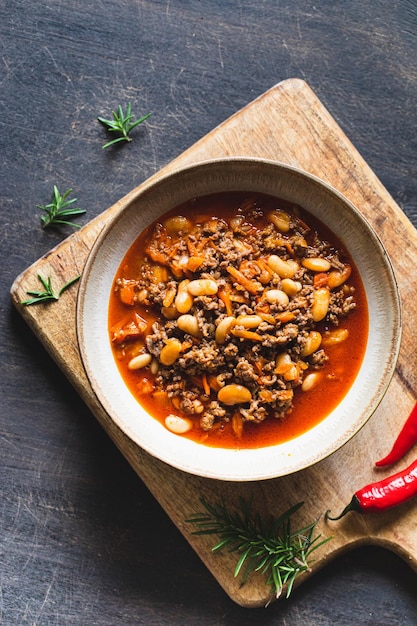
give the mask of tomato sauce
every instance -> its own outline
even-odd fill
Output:
[[[366,296],[362,281],[353,260],[345,249],[342,242],[324,225],[310,214],[296,207],[297,214],[312,230],[316,230],[321,240],[326,240],[352,268],[348,283],[354,290],[356,308],[341,319],[341,326],[348,331],[348,339],[340,343],[326,347],[327,361],[321,370],[323,378],[318,386],[304,393],[299,386],[294,388],[293,409],[283,418],[269,417],[260,423],[245,422],[242,434],[238,437],[230,422],[220,422],[207,432],[200,428],[198,418],[192,418],[195,426],[189,431],[182,435],[205,445],[226,448],[258,448],[286,442],[308,431],[320,422],[339,404],[354,382],[362,363],[366,347],[369,323]],[[193,220],[201,219],[205,215],[216,216],[227,220],[236,214],[236,208],[245,196],[237,193],[225,193],[196,199],[171,210],[140,234],[126,254],[115,277],[115,282],[121,278],[132,280],[140,274],[145,255],[145,249],[155,225],[173,215],[180,215]],[[166,416],[173,413],[185,415],[174,408],[165,393],[153,390],[155,375],[147,368],[132,371],[126,366],[131,357],[144,343],[144,336],[137,336],[134,341],[113,345],[113,351],[121,375],[131,392],[148,413],[164,425]],[[110,341],[114,334],[114,329],[126,323],[137,315],[146,322],[148,330],[153,322],[161,318],[160,312],[140,303],[123,303],[114,288],[109,303],[109,327]],[[324,321],[316,323],[316,329],[325,337],[327,331],[332,331],[332,326]],[[289,212],[295,208],[279,199],[278,204]],[[270,199],[271,206],[276,206],[278,199]],[[162,270],[161,279],[165,276]]]

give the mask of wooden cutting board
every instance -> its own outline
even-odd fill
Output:
[[[230,483],[192,476],[172,468],[150,456],[126,438],[102,409],[90,387],[81,363],[75,328],[77,285],[73,286],[54,304],[28,307],[20,305],[29,290],[38,289],[37,273],[50,278],[56,289],[81,272],[92,245],[104,224],[128,203],[135,190],[76,232],[18,276],[10,289],[13,303],[99,421],[102,426],[226,592],[237,603],[246,607],[258,607],[270,602],[270,591],[261,575],[253,575],[243,587],[233,575],[237,555],[211,552],[216,536],[197,536],[192,534],[194,528],[185,521],[193,512],[201,511],[200,496],[215,504],[223,497],[232,508],[241,497],[253,500],[253,505],[264,517],[268,514],[278,515],[297,502],[305,501],[294,520],[294,528],[303,526],[321,515],[316,531],[332,539],[316,551],[311,571],[298,579],[299,584],[344,550],[364,544],[382,545],[400,555],[417,571],[417,502],[412,502],[382,514],[366,517],[352,512],[340,522],[325,522],[322,515],[329,508],[336,514],[350,499],[353,491],[391,472],[373,469],[374,461],[387,452],[417,397],[417,371],[415,353],[417,345],[415,290],[412,282],[417,261],[417,232],[360,155],[306,83],[297,79],[290,79],[275,86],[216,128],[155,175],[154,179],[178,167],[209,158],[238,155],[269,158],[299,167],[326,180],[351,200],[372,224],[385,245],[394,266],[402,302],[403,318],[402,346],[395,374],[383,401],[364,428],[343,448],[321,463],[288,477],[253,483]],[[395,470],[405,467],[417,453],[414,449]]]

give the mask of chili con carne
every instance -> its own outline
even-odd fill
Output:
[[[351,511],[363,513],[379,512],[399,505],[407,501],[417,495],[417,458],[411,465],[391,476],[385,478],[377,482],[369,484],[355,492],[350,502],[338,516],[334,517],[330,517],[330,511],[326,511],[326,519],[333,520],[338,520]]]
[[[399,434],[389,454],[374,464],[379,467],[393,464],[402,458],[411,448],[417,441],[417,403],[416,403]]]
[[[231,191],[193,198],[163,214],[138,235],[118,268],[109,302],[109,337],[117,366],[123,379],[133,395],[147,412],[173,433],[205,445],[223,448],[258,448],[288,441],[306,432],[322,420],[339,404],[357,376],[365,352],[369,321],[365,290],[357,267],[340,240],[311,214],[287,201],[265,195]]]

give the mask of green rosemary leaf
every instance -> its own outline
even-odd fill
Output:
[[[61,288],[58,294],[58,299],[62,294],[63,292],[69,288],[69,287],[80,279],[80,275],[77,275],[65,284]]]
[[[224,538],[224,539],[215,545],[213,546],[212,551],[215,552],[222,550],[224,548],[229,546],[230,544],[230,538]],[[213,534],[213,532],[218,532],[216,529],[215,531],[211,530],[213,531],[209,531],[205,534]]]
[[[268,567],[269,561],[269,554],[267,553],[264,554],[263,557],[261,551],[259,551],[258,555],[260,559],[259,563],[255,569],[265,574]]]
[[[148,113],[137,120],[130,125],[129,130],[129,131],[133,129],[137,126],[145,121],[151,114],[152,113]]]
[[[145,121],[151,114],[150,112],[131,123],[133,116],[131,112],[131,103],[128,103],[125,114],[121,105],[117,106],[117,112],[112,110],[112,115],[113,119],[107,119],[99,116],[97,119],[110,132],[117,132],[120,136],[108,142],[102,146],[103,149],[122,141],[130,142],[133,139],[128,135],[134,128]]]
[[[237,563],[234,574],[236,578],[238,576],[246,560],[249,556],[251,553],[251,548],[249,545],[242,554]]]
[[[51,282],[51,278],[49,276],[47,280],[39,274],[38,277],[41,283],[45,290],[45,292],[49,294],[49,293],[53,294],[52,286]]]
[[[80,275],[76,276],[61,287],[57,295],[55,294],[50,277],[46,279],[40,274],[36,275],[44,290],[45,291],[34,291],[36,290],[27,291],[26,294],[33,297],[21,302],[22,305],[27,306],[53,301],[57,301],[65,290],[69,288],[74,283],[80,279]]]
[[[287,599],[289,597],[292,591],[294,583],[296,578],[296,574],[294,573],[289,579],[284,581],[283,584],[287,584],[287,588],[286,597]]]
[[[62,196],[55,184],[53,190],[52,202],[46,205],[37,205],[37,208],[41,210],[44,214],[40,216],[44,228],[53,225],[69,225],[76,228],[80,227],[78,224],[62,219],[64,217],[74,217],[85,213],[85,210],[71,206],[77,201],[76,197],[70,200],[66,200],[73,189],[68,189]]]
[[[303,502],[296,504],[275,519],[262,520],[258,512],[251,514],[252,501],[239,500],[240,509],[230,513],[224,502],[211,504],[201,497],[201,502],[206,512],[195,513],[186,521],[194,524],[198,528],[192,534],[219,534],[219,541],[212,549],[213,553],[228,547],[230,552],[237,552],[239,556],[235,568],[234,577],[240,576],[243,585],[252,572],[261,572],[266,578],[266,584],[270,586],[275,596],[279,597],[286,585],[286,598],[290,595],[297,577],[301,573],[309,570],[309,559],[312,552],[331,539],[330,537],[321,539],[321,535],[313,536],[318,520],[294,532],[291,531],[291,522],[295,513],[303,506]]]
[[[117,138],[108,142],[102,146],[103,149],[120,142],[125,141],[131,141],[131,138],[126,138],[123,136],[118,138]]]

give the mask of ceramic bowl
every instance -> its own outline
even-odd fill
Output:
[[[253,481],[287,475],[317,463],[338,450],[360,430],[375,410],[384,395],[394,371],[399,349],[401,330],[401,318],[397,286],[388,256],[376,234],[358,210],[336,190],[314,176],[293,167],[259,159],[232,158],[204,162],[182,169],[141,186],[102,231],[91,251],[80,282],[77,312],[77,329],[82,360],[93,391],[109,416],[122,431],[141,448],[169,465],[189,473],[214,479],[233,481]],[[190,198],[222,191],[261,192],[294,202],[316,216],[340,238],[352,256],[364,283],[369,311],[370,327],[366,351],[360,371],[348,393],[334,411],[320,423],[307,432],[285,443],[258,449],[224,449],[205,446],[172,433],[145,411],[125,386],[114,360],[108,335],[108,305],[113,280],[125,253],[142,230],[157,217]]]

